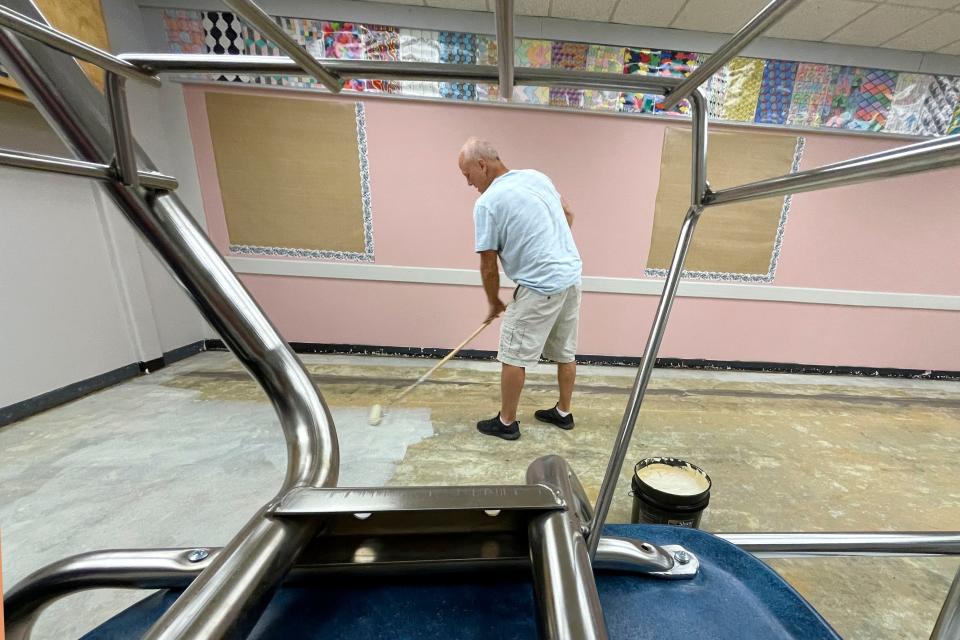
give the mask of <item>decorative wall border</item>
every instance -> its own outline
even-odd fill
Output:
[[[914,77],[923,86],[919,90],[926,95],[930,94],[933,86],[957,73],[943,60],[931,65],[925,59],[926,54],[913,54],[913,64],[900,63],[901,57],[910,53],[871,47],[845,47],[851,51],[843,55],[817,55],[816,51],[802,46],[798,50],[794,41],[785,40],[772,49],[751,46],[744,54],[765,69],[770,65],[795,65],[800,59],[827,68],[836,76],[864,77],[876,72]],[[696,51],[712,51],[724,40],[720,39],[717,44],[706,44],[714,38],[722,38],[717,34],[698,33],[692,42],[685,36],[680,36],[683,43],[676,43],[677,33],[648,27],[638,28],[643,37],[624,39],[624,31],[617,30],[618,35],[612,36],[597,25],[600,30],[588,28],[592,23],[579,23],[575,21],[551,20],[549,28],[545,24],[525,36],[548,43],[562,43],[608,45],[638,52],[675,53],[680,52],[701,58],[707,55]],[[825,109],[833,113],[824,113],[822,123],[819,119],[803,129],[851,131],[884,136],[903,132],[887,132],[884,127],[886,117],[901,103],[897,86],[892,85],[881,91],[876,91],[876,84],[861,79],[850,85],[851,91],[844,95],[835,95],[843,103],[817,104],[816,110]],[[415,7],[403,7],[403,14],[394,13],[393,9],[384,9],[388,14],[372,21],[374,25],[394,24],[393,29],[401,29],[401,25],[411,25],[418,20],[412,17],[417,14],[423,19],[418,28],[437,31],[458,37],[489,39],[488,25],[475,22],[469,15],[452,21],[460,26],[436,24],[431,15],[414,13]],[[305,16],[295,19],[332,25],[337,30],[341,24],[362,25],[370,21],[362,17],[367,11],[349,5],[340,7],[340,14],[355,16],[350,22],[331,21],[310,8],[294,2],[282,12]],[[756,95],[749,94],[740,117],[755,126],[764,126],[769,119],[761,116],[762,98],[770,88],[765,70]],[[195,0],[171,1],[151,5],[151,9],[159,10],[162,18],[167,24],[172,13],[182,14],[186,11],[169,5],[195,5],[201,13],[205,11],[205,3]],[[934,130],[915,130],[907,133],[927,135],[945,135],[955,127],[960,128],[960,120],[951,125],[948,113],[946,119],[938,122]],[[182,32],[182,27],[170,28],[168,23],[167,33],[168,47],[172,49],[182,48],[182,41],[191,34]],[[469,96],[459,92],[452,97],[474,99],[473,83],[459,83]],[[780,114],[772,120],[784,124],[788,119],[785,104],[781,104]],[[334,10],[330,4],[341,4],[343,0],[329,0],[324,6],[323,14]],[[454,12],[430,8],[426,10],[444,12],[448,17],[440,22],[449,21]],[[661,69],[677,76],[683,75],[683,69]],[[866,83],[874,87],[864,93],[859,89]],[[637,47],[636,42],[650,40],[642,47]],[[935,54],[929,54],[939,59],[951,57]],[[342,54],[335,51],[329,56],[338,57]],[[795,98],[792,84],[790,102]],[[837,107],[845,109],[842,114],[836,112]],[[653,105],[653,101],[646,99],[645,104]],[[242,79],[256,82],[255,77]],[[398,89],[405,83],[394,83]],[[661,117],[671,115],[659,111]],[[388,94],[399,95],[388,89]],[[820,44],[809,42],[802,45]],[[311,85],[313,90],[321,89]],[[352,28],[350,34],[356,36]]]
[[[354,262],[373,262],[375,258],[372,213],[372,200],[370,182],[364,104],[358,100],[355,105],[361,193],[364,233],[364,253],[357,252],[247,245],[229,244],[229,250],[231,254],[245,256],[296,258],[316,260],[330,260]]]
[[[753,274],[699,271],[681,271],[681,278],[696,280],[768,284],[773,282],[782,246],[784,233],[792,201],[792,195],[786,195],[784,199],[767,274]],[[791,174],[798,172],[805,146],[805,138],[801,136],[797,139],[791,170]],[[643,273],[647,277],[665,279],[669,270],[647,268]]]

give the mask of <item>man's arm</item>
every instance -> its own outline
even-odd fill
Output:
[[[571,209],[569,204],[562,195],[561,197],[561,204],[568,224],[572,229],[574,214]]]
[[[498,262],[498,251],[480,251],[480,271],[484,289],[490,306],[487,320],[491,320],[501,314],[507,308],[499,298],[499,292],[500,284]]]

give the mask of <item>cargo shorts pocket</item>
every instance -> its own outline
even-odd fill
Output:
[[[521,323],[510,322],[502,327],[501,339],[501,343],[500,347],[503,352],[514,356],[518,355],[522,347],[525,334],[525,326]]]

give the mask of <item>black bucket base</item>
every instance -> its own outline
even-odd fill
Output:
[[[631,520],[632,524],[663,524],[691,528],[698,528],[703,514],[703,509],[693,514],[685,514],[673,511],[660,510],[642,501],[634,491]]]

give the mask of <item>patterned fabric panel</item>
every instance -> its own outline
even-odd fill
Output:
[[[888,71],[843,66],[845,67],[831,67],[832,93],[829,103],[821,107],[821,126],[854,130],[881,130],[886,121],[896,84],[896,74]]]
[[[736,58],[729,63],[730,74],[726,90],[723,111],[723,118],[727,120],[745,122],[752,121],[756,111],[763,78],[764,60],[745,58]]]
[[[497,46],[496,38],[492,36],[482,35],[477,35],[476,64],[486,66],[496,66],[498,63]],[[499,86],[494,83],[476,83],[477,100],[496,101],[500,99]]]
[[[927,92],[921,108],[920,119],[920,133],[924,135],[936,136],[945,134],[951,124],[956,106],[960,103],[960,78],[935,76],[928,86]]]
[[[363,59],[364,49],[359,23],[350,22],[330,21],[321,21],[321,27],[322,39],[314,40],[308,44],[308,50],[315,57],[320,58],[358,60]],[[366,89],[366,81],[359,79],[350,79],[344,85],[344,89],[362,91]]]
[[[207,11],[201,12],[204,37],[205,53],[237,55],[246,53],[244,40],[242,35],[243,23],[232,12]],[[218,75],[215,80],[234,82],[245,82],[250,79],[246,76],[232,75]]]
[[[624,56],[623,72],[629,74],[653,75],[673,77],[684,77],[697,67],[698,56],[694,53],[663,50],[626,48]],[[620,94],[620,110],[627,112],[652,113],[659,109],[663,95],[632,93],[626,92]],[[685,100],[680,103],[674,113],[689,113],[689,103]]]
[[[584,44],[556,41],[552,45],[551,65],[553,68],[582,71],[586,69],[587,61],[588,45]],[[552,87],[549,94],[550,104],[554,106],[577,107],[583,107],[583,89]]]
[[[623,74],[657,75],[661,66],[661,58],[666,52],[661,50],[626,48],[624,53]],[[643,113],[654,113],[657,95],[623,92],[619,98],[619,110],[626,112]]]
[[[550,68],[552,57],[552,42],[545,40],[519,39],[516,44],[515,51],[515,65],[519,67],[540,68]],[[548,87],[532,86],[515,86],[513,96],[513,102],[544,105],[549,104],[550,98],[550,91]]]
[[[439,40],[439,32],[430,30],[408,29],[399,29],[400,47],[399,55],[401,60],[407,62],[431,62],[435,63],[440,61]],[[439,82],[423,81],[400,81],[401,92],[407,95],[414,95],[426,97],[440,97],[440,87]]]
[[[960,134],[960,103],[958,103],[957,107],[954,112],[952,120],[948,128],[947,133],[949,135]]]
[[[351,22],[339,22],[323,21],[321,25],[322,33],[322,49],[314,53],[318,57],[337,59],[359,60],[363,59],[364,48],[359,24]],[[315,42],[312,47],[317,48],[321,42]]]
[[[205,35],[201,13],[197,11],[168,9],[163,11],[163,18],[169,51],[173,53],[190,53],[197,54],[206,52]]]
[[[551,41],[543,40],[519,39],[516,46],[515,55],[515,66],[534,68],[550,68],[552,61],[552,45]]]
[[[754,120],[759,123],[774,124],[785,124],[788,115],[797,71],[798,63],[794,62],[777,60],[768,60],[764,68],[763,79]]]
[[[476,35],[469,33],[442,31],[439,34],[439,44],[440,62],[456,64],[476,64]],[[455,83],[440,82],[440,93],[443,98],[462,100],[476,100],[476,87],[474,83],[459,82]]]
[[[827,127],[866,131],[936,136],[957,133],[960,126],[960,78],[894,72],[886,70],[737,57],[710,78],[702,88],[708,100],[708,116],[712,119],[814,128]],[[398,28],[386,25],[280,17],[275,20],[301,45],[318,58],[496,65],[499,56],[493,36],[458,32]],[[709,55],[657,49],[631,48],[560,41],[517,39],[514,54],[516,67],[572,69],[600,73],[624,73],[684,77]],[[200,11],[165,8],[162,13],[168,51],[180,53],[283,55],[277,46],[229,11]],[[512,102],[612,111],[662,113],[662,96],[639,93],[526,86],[515,86]],[[347,89],[465,100],[500,101],[499,87],[494,83],[399,81],[371,80],[348,80]],[[317,81],[307,76],[246,76],[225,74],[216,80],[319,89]],[[684,99],[673,114],[689,114],[690,104]]]
[[[587,63],[587,57],[589,45],[570,42],[556,41],[552,43],[551,56],[551,67],[570,70],[585,70]]]
[[[586,70],[590,72],[622,74],[624,64],[625,48],[600,45],[589,45],[587,53]],[[607,91],[585,90],[583,94],[583,105],[586,109],[605,111],[616,111],[619,101],[619,91]]]
[[[668,53],[671,55],[661,60],[661,64],[660,75],[668,75],[672,77],[686,77],[699,66],[699,54],[690,52],[673,51]],[[685,98],[672,110],[666,113],[688,115],[691,109],[689,101]],[[657,96],[656,112],[663,112],[663,108],[661,102],[664,96]]]
[[[800,63],[798,67],[794,88],[787,120],[788,125],[815,127],[820,126],[821,120],[821,114],[825,106],[829,104],[831,96],[831,66],[820,64]]]
[[[896,88],[899,74],[896,72],[876,69],[872,69],[867,71],[860,88],[859,96],[854,106],[855,110],[854,117],[856,122],[861,123],[864,129],[876,131],[882,130],[886,125]]]
[[[242,35],[247,52],[252,55],[273,56],[283,55],[279,48],[256,29],[247,25],[243,26]],[[258,76],[254,77],[253,81],[258,84],[277,85],[284,85],[283,78],[280,74],[270,76]]]
[[[399,61],[400,39],[399,30],[392,27],[381,25],[360,25],[360,31],[362,47],[362,55],[364,60],[385,61]],[[378,79],[363,81],[362,90],[390,93],[398,93],[401,89],[400,82]]]
[[[382,25],[361,25],[361,39],[363,46],[363,58],[367,60],[394,61],[399,61],[400,38],[399,29]]]
[[[898,77],[891,104],[885,128],[885,132],[909,134],[916,134],[920,132],[920,116],[924,100],[931,80],[930,76],[918,74],[901,73]]]
[[[309,53],[317,58],[325,57],[323,26],[322,21],[301,18],[281,17],[279,21],[281,26],[297,43],[306,48]],[[281,83],[287,86],[306,88],[315,88],[318,84],[314,78],[307,76],[284,76]]]
[[[729,67],[725,65],[708,80],[704,87],[704,91],[708,104],[708,118],[718,120],[723,118],[725,100],[727,87],[729,83],[730,72]],[[701,61],[705,61],[709,56],[702,56]]]

